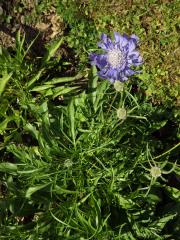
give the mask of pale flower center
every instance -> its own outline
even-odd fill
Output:
[[[115,49],[108,51],[107,58],[107,59],[109,63],[112,67],[117,67],[121,64],[123,59],[123,55],[121,51],[116,49]]]

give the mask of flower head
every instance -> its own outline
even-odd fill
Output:
[[[114,40],[111,40],[106,34],[102,34],[101,37],[101,42],[97,43],[99,44],[97,45],[105,51],[101,54],[91,53],[90,58],[92,65],[96,65],[99,69],[98,75],[102,78],[105,79],[109,79],[113,84],[116,80],[122,82],[128,80],[128,77],[134,74],[139,72],[132,69],[130,68],[133,66],[137,66],[142,64],[142,58],[139,53],[136,49],[138,42],[138,37],[134,34],[129,37],[125,34],[121,35],[115,31],[114,36]]]
[[[150,172],[152,176],[152,177],[156,178],[161,176],[161,169],[160,168],[156,166],[152,166]]]
[[[125,120],[127,117],[127,113],[126,109],[122,108],[118,108],[120,109],[117,109],[117,117],[121,120]]]

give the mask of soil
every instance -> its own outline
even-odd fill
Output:
[[[33,45],[32,49],[37,56],[43,55],[45,50],[45,44],[50,42],[64,34],[63,33],[64,29],[64,24],[61,18],[56,14],[55,7],[52,6],[47,10],[37,15],[36,22],[33,17],[36,1],[34,0],[25,0],[26,4],[21,6],[21,1],[14,0],[12,1],[3,1],[0,4],[0,45],[6,48],[15,48],[15,36],[19,29],[22,34],[25,34],[26,43],[29,44],[35,39],[36,39]],[[27,15],[31,19],[31,23],[27,22]]]

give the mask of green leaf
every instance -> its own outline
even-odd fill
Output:
[[[37,186],[28,188],[28,190],[26,192],[25,196],[26,198],[30,198],[32,194],[33,194],[38,191],[45,188],[50,185],[52,184],[50,183],[45,183],[47,184],[42,184]]]
[[[75,146],[75,118],[74,103],[74,99],[71,99],[71,100],[68,106],[68,113],[70,125],[70,129],[71,135]]]
[[[57,41],[50,46],[47,52],[47,53],[42,60],[43,64],[46,64],[55,54],[58,49],[62,43],[63,42],[63,38],[62,38],[58,41]]]
[[[54,91],[53,98],[56,98],[57,96],[66,94],[70,92],[79,88],[80,87],[67,87],[61,86],[63,87],[57,87]]]
[[[71,82],[75,80],[77,80],[81,78],[82,78],[82,74],[77,74],[77,75],[72,77],[68,77],[54,78],[51,80],[44,83],[47,84],[56,84],[60,83]]]
[[[92,233],[96,232],[96,230],[92,225],[90,221],[90,219],[88,219],[88,222],[83,215],[84,214],[77,209],[79,208],[75,208],[75,210],[77,217],[82,225],[83,226],[89,231],[87,232],[92,232]]]
[[[36,169],[28,170],[24,170],[20,171],[22,170],[16,172],[19,174],[22,175],[28,175],[34,173],[41,172],[45,169],[43,168],[40,168]]]
[[[8,109],[9,105],[9,101],[6,99],[2,98],[1,100],[0,115],[1,116],[6,117],[6,113]]]
[[[18,169],[16,164],[11,163],[7,162],[2,162],[4,163],[0,163],[0,172],[10,173],[15,172],[17,172],[17,168]]]
[[[97,74],[97,70],[95,66],[93,66],[92,69],[92,75],[90,81],[89,87],[90,93],[90,97],[91,101],[93,104],[93,106],[96,100],[97,92],[97,90],[96,92],[98,78]]]
[[[103,98],[104,94],[107,89],[108,85],[109,87],[109,83],[108,81],[104,81],[100,83],[99,83],[97,87],[96,92],[97,94],[96,99],[94,103],[95,112],[96,110],[97,112],[97,109],[102,98]]]
[[[9,74],[6,72],[2,72],[2,78],[0,78],[0,97],[3,92],[7,83],[11,77],[12,75],[12,73],[9,73]]]
[[[29,123],[25,125],[24,129],[32,133],[34,137],[38,140],[39,131],[38,133],[37,129],[31,124]]]
[[[166,124],[168,120],[166,118],[165,120],[157,122],[152,123],[152,126],[151,127],[156,130],[158,130],[166,125]]]
[[[172,187],[166,186],[166,189],[172,198],[179,202],[180,202],[180,191],[177,189]]]
[[[40,69],[33,77],[27,84],[28,89],[33,83],[34,83],[38,80],[39,80],[44,70],[44,68],[42,69]]]
[[[54,191],[58,194],[76,194],[79,192],[77,191],[73,191],[65,189],[62,188],[57,185],[56,184]]]
[[[21,37],[21,33],[19,29],[16,35],[16,58],[17,58],[19,63],[22,63],[24,56],[24,48],[23,48],[25,41],[25,35],[24,33]]]
[[[167,223],[168,222],[173,219],[174,219],[174,217],[178,214],[172,214],[165,216],[154,222],[153,222],[152,226],[156,227],[156,229],[157,227],[159,231],[162,230]]]
[[[48,89],[54,87],[54,85],[41,85],[43,86],[38,86],[33,88],[31,91],[36,92],[40,92]]]
[[[115,194],[115,195],[117,198],[119,204],[122,208],[127,209],[132,209],[133,205],[134,207],[134,202],[130,199],[128,199],[119,194]]]
[[[48,89],[44,92],[43,93],[44,96],[52,96],[53,94],[53,89],[51,88],[49,89]]]
[[[0,123],[0,134],[6,130],[7,126],[7,124],[14,118],[10,117],[6,117],[6,119]]]

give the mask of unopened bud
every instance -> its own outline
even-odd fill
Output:
[[[114,83],[114,87],[116,91],[121,92],[123,91],[124,87],[124,83],[121,82],[116,80]]]
[[[117,117],[121,120],[125,120],[127,117],[127,113],[126,109],[122,108],[118,108],[120,109],[117,109]]]

